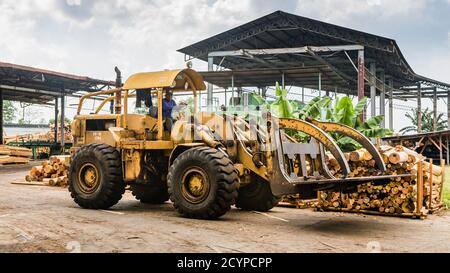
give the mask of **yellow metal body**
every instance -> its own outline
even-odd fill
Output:
[[[334,179],[336,184],[341,183],[328,173],[324,161],[324,147],[329,150],[340,163],[345,177],[350,170],[342,152],[327,132],[335,132],[347,135],[366,144],[371,145],[369,141],[351,128],[331,123],[321,123],[317,121],[305,121],[294,119],[277,119],[270,116],[266,125],[256,126],[256,130],[244,120],[236,116],[219,115],[215,113],[198,113],[198,92],[206,89],[202,76],[191,69],[184,69],[134,74],[126,81],[124,87],[87,94],[81,98],[77,114],[72,125],[72,131],[74,138],[74,151],[84,145],[99,143],[107,144],[120,150],[122,158],[123,178],[126,183],[135,182],[149,167],[148,156],[167,162],[166,171],[180,154],[194,147],[208,146],[224,152],[232,161],[241,181],[246,181],[254,174],[271,184],[272,190],[277,196],[299,192],[298,184],[325,183]],[[194,115],[189,119],[175,121],[171,132],[165,131],[162,113],[164,91],[181,92],[192,92],[194,99]],[[136,97],[136,90],[145,90],[157,97],[158,119],[148,115],[128,114],[128,98]],[[183,188],[187,197],[197,200],[201,200],[209,186],[201,172],[189,174],[188,184]],[[95,111],[95,114],[82,115],[81,110],[85,100],[95,96],[107,96]],[[317,143],[303,144],[297,143],[283,131],[287,129],[305,133],[318,141]],[[110,101],[116,103],[116,114],[99,114]],[[85,174],[88,187],[95,174],[90,170]],[[313,172],[307,170],[307,165]]]
[[[144,151],[159,151],[168,158],[173,154],[179,145],[181,151],[199,145],[199,143],[194,143],[194,139],[179,139],[176,134],[188,130],[182,120],[175,123],[174,135],[164,130],[164,121],[162,117],[162,107],[164,92],[168,90],[172,92],[187,92],[191,91],[194,97],[194,115],[198,110],[198,92],[206,89],[202,76],[192,69],[182,69],[178,70],[169,70],[158,72],[139,73],[129,77],[123,87],[119,88],[92,93],[85,95],[80,99],[77,114],[72,125],[72,130],[74,137],[74,150],[88,144],[108,144],[122,151],[123,171],[125,181],[135,181],[141,171],[141,159]],[[147,90],[157,97],[158,119],[147,115],[128,114],[128,99],[136,96],[135,90],[143,90]],[[81,115],[85,100],[91,97],[107,96],[96,109],[95,114]],[[121,100],[120,105],[121,112],[113,114],[99,114],[107,104],[115,100],[119,92]],[[200,131],[204,145],[214,146],[218,144],[204,131]],[[200,115],[196,116],[202,124],[210,123],[210,117]]]
[[[124,83],[123,89],[128,90],[147,89],[151,89],[170,88],[173,92],[192,90],[193,87],[197,90],[205,90],[206,88],[205,83],[204,85],[203,77],[192,69],[182,69],[180,70],[169,70],[157,72],[152,72],[140,73],[130,76],[128,80]],[[187,82],[190,86],[185,86]]]

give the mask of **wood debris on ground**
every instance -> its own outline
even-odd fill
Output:
[[[68,176],[70,165],[70,156],[53,156],[47,161],[43,161],[41,166],[36,166],[31,169],[29,174],[25,178],[26,181],[30,183],[37,182],[41,182],[45,185],[54,186],[64,187],[68,186]]]
[[[296,195],[290,195],[283,197],[280,203],[279,204],[280,207],[294,207],[298,209],[316,208],[318,203],[317,199],[307,200],[303,200],[301,199],[299,194],[294,194]]]
[[[17,147],[2,145],[0,145],[0,165],[26,164],[29,163],[30,159],[32,156],[32,152],[30,149]]]

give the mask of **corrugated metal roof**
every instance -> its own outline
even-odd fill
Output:
[[[36,103],[47,103],[53,100],[57,96],[64,94],[68,95],[80,91],[88,91],[86,92],[98,91],[108,86],[114,86],[114,82],[101,80],[59,72],[15,64],[0,62],[0,90],[2,90],[4,99],[9,100]]]
[[[394,79],[394,87],[399,88],[416,84],[420,82],[450,90],[450,84],[440,82],[416,74],[408,63],[396,41],[392,39],[303,17],[281,11],[277,11],[273,13],[183,48],[177,51],[185,54],[191,58],[196,58],[206,61],[210,52],[243,49],[259,49],[288,48],[310,46],[327,46],[355,44],[364,46],[366,62],[375,61],[378,69],[382,69]],[[277,55],[257,56],[264,61],[240,57],[215,58],[214,63],[228,69],[238,70],[247,69],[280,68],[306,66],[313,66],[323,64],[307,55],[295,54],[281,54]],[[356,71],[343,51],[332,54],[322,54],[323,58],[336,69],[354,79],[350,87],[356,90]],[[351,58],[356,61],[356,52],[348,52]]]

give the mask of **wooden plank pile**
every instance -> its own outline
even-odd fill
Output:
[[[26,181],[31,183],[34,182],[41,182],[46,185],[52,186],[56,186],[65,187],[68,185],[68,176],[70,165],[70,156],[51,156],[50,160],[42,162],[41,166],[36,166],[32,168],[30,172],[25,178]]]
[[[0,165],[22,164],[26,164],[29,163],[30,159],[32,156],[32,152],[30,149],[17,147],[8,146],[4,145],[0,145]]]
[[[443,200],[444,182],[444,173],[445,169],[441,166],[436,166],[432,164],[432,160],[431,159],[429,163],[425,161],[423,165],[424,177],[424,201],[426,205],[429,209],[431,213],[441,210],[444,206]]]
[[[318,207],[325,210],[337,210],[355,212],[375,212],[383,214],[402,216],[416,216],[421,217],[442,207],[441,194],[443,187],[442,168],[425,162],[423,157],[415,152],[401,146],[394,147],[386,146],[378,147],[387,166],[387,174],[395,176],[398,175],[410,174],[410,177],[403,177],[399,176],[395,178],[387,185],[378,185],[374,182],[367,183],[358,186],[356,191],[352,193],[346,194],[339,192],[322,192],[318,194],[319,202]],[[375,162],[368,152],[362,149],[346,155],[348,157],[351,170],[349,177],[354,177],[373,176],[378,174],[375,166]],[[331,155],[328,155],[328,164],[331,171],[337,177],[342,176],[340,169]],[[418,164],[422,164],[423,174],[421,177],[418,172]]]
[[[34,141],[45,142],[51,142],[55,141],[55,137],[54,126],[50,126],[50,127],[49,131],[43,133],[27,134],[22,134],[10,136],[5,136],[4,139],[5,143],[7,144],[11,142],[30,142]],[[72,143],[73,141],[73,137],[71,131],[70,125],[66,125],[65,128],[65,135],[64,133],[66,143]],[[58,132],[58,142],[61,138],[61,127],[59,127]]]

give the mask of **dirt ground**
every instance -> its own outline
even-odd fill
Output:
[[[219,221],[203,221],[180,218],[169,203],[157,206],[144,205],[135,200],[131,194],[127,193],[119,204],[108,211],[97,211],[80,209],[71,199],[67,189],[47,187],[14,185],[10,182],[22,182],[30,166],[22,167],[0,167],[0,252],[175,252],[185,252],[189,253],[204,252],[212,253],[265,252],[440,252],[450,252],[450,212],[444,212],[438,216],[431,216],[425,221],[417,220],[335,213],[327,213],[287,208],[275,208],[271,213],[261,214],[234,209]]]

